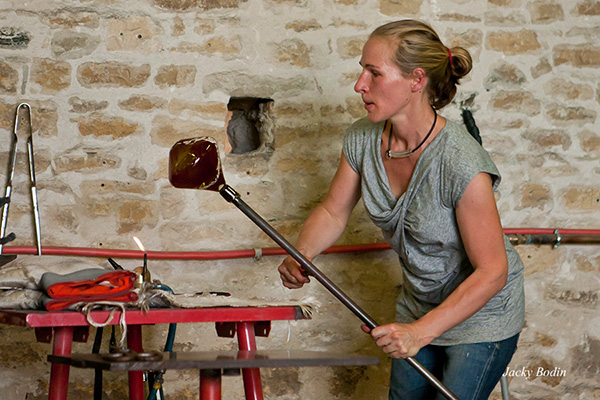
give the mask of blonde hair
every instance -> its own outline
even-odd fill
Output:
[[[441,109],[452,101],[456,93],[460,79],[468,74],[472,68],[472,59],[468,51],[461,47],[447,48],[433,29],[428,25],[420,21],[408,19],[389,23],[379,27],[372,32],[371,37],[378,37],[389,38],[396,46],[394,61],[404,76],[408,76],[417,68],[422,68],[429,80],[426,90],[432,106],[437,109]]]

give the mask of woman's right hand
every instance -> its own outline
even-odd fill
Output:
[[[297,289],[302,288],[305,283],[309,283],[310,279],[305,275],[304,271],[298,263],[290,256],[287,256],[278,268],[282,282],[285,287],[289,289]]]

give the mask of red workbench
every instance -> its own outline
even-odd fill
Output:
[[[236,331],[240,350],[257,350],[255,336],[269,336],[271,320],[295,320],[308,318],[302,312],[300,306],[269,306],[267,307],[230,307],[179,309],[151,309],[146,312],[138,310],[128,310],[125,314],[127,329],[127,347],[138,352],[142,352],[142,325],[181,323],[216,322],[217,334],[222,337],[235,337]],[[78,312],[64,311],[54,312],[31,310],[0,310],[0,323],[34,328],[38,342],[53,343],[52,355],[59,356],[71,355],[72,341],[86,342],[89,336],[89,325],[84,315]],[[52,363],[49,384],[49,400],[66,400],[70,365]],[[250,368],[242,370],[246,400],[263,400],[262,385],[258,368]],[[129,371],[129,392],[131,400],[143,400],[143,371]],[[110,311],[92,311],[91,316],[93,321],[106,321],[110,315]],[[118,325],[121,313],[117,310],[108,324]]]

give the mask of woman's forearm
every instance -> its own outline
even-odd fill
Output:
[[[344,231],[351,213],[360,198],[360,177],[349,165],[344,155],[342,153],[338,168],[323,202],[319,204],[305,222],[296,243],[296,247],[306,256],[311,258],[318,255],[336,242]]]
[[[476,270],[464,281],[437,307],[413,323],[417,329],[424,346],[445,332],[466,320],[477,312],[505,286],[507,279],[506,268],[499,267],[496,273],[492,274],[487,271]]]
[[[305,222],[297,240],[296,247],[301,253],[307,257],[312,258],[318,255],[334,244],[338,240],[345,228],[347,221],[336,217],[329,212],[322,204],[315,208],[310,216]]]

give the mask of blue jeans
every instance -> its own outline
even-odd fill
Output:
[[[429,345],[422,348],[414,358],[418,361],[434,375],[453,393],[461,400],[487,400],[506,368],[516,350],[519,334],[498,342],[488,342],[449,346],[443,346]],[[440,400],[444,398],[434,387],[404,360],[393,358],[389,396],[390,400]]]

